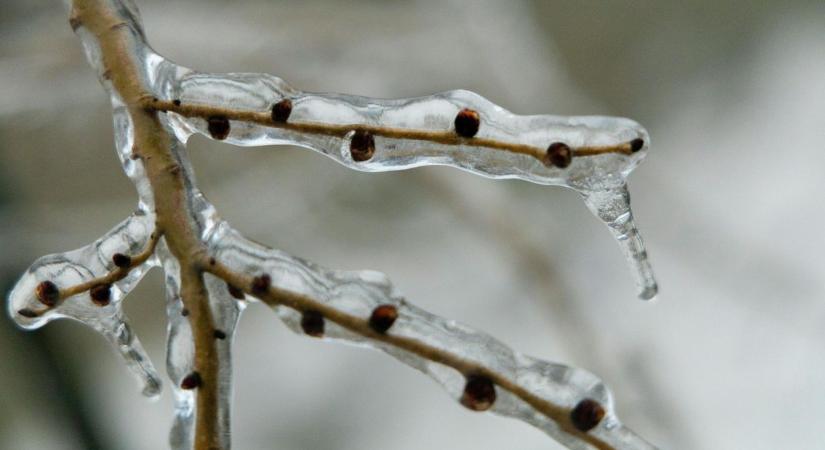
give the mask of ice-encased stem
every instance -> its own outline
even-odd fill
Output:
[[[649,148],[649,137],[645,129],[632,120],[618,117],[590,116],[517,115],[472,92],[461,90],[443,92],[424,97],[403,99],[379,99],[338,94],[301,92],[273,75],[248,73],[215,74],[203,73],[164,60],[157,67],[158,72],[175,74],[166,78],[164,92],[173,98],[146,98],[145,107],[166,112],[179,139],[185,140],[193,133],[241,146],[294,144],[314,150],[354,170],[370,172],[395,171],[430,165],[445,165],[494,179],[520,179],[534,183],[569,187],[587,195],[621,183],[645,157]],[[457,115],[464,110],[476,111],[480,120],[477,134],[469,138],[457,134],[455,122]],[[629,262],[637,275],[646,269],[641,296],[655,296],[653,275],[642,253],[636,252]],[[555,142],[569,146],[573,155],[568,167],[548,163],[547,155]],[[375,145],[368,157],[358,157],[351,152],[356,131],[370,136]],[[272,111],[287,100],[290,106],[288,119],[276,120]],[[626,253],[640,242],[619,242]],[[210,124],[214,120],[223,121],[219,133]],[[615,228],[630,224],[611,220]]]
[[[250,274],[270,274],[275,286],[263,296],[293,329],[299,330],[299,313],[316,307],[331,324],[326,335],[377,347],[435,378],[457,397],[465,377],[476,371],[492,379],[502,391],[493,410],[532,423],[572,448],[646,449],[651,447],[616,420],[609,391],[590,373],[517,354],[495,339],[407,304],[381,273],[329,271],[285,254],[254,245],[221,222],[198,190],[182,143],[195,131],[218,136],[198,114],[186,115],[186,108],[213,112],[228,125],[226,140],[239,145],[296,144],[317,150],[354,169],[369,171],[399,170],[424,165],[449,165],[493,178],[518,178],[541,184],[567,186],[582,192],[596,191],[604,179],[623,180],[647,153],[647,131],[629,119],[600,117],[517,116],[468,91],[452,91],[418,99],[385,100],[335,94],[313,94],[295,90],[276,77],[257,74],[203,74],[178,66],[153,52],[146,43],[137,9],[130,0],[73,0],[71,22],[80,37],[89,60],[112,99],[116,147],[124,170],[138,188],[139,211],[118,228],[84,249],[39,259],[17,284],[10,298],[10,312],[21,325],[34,328],[56,318],[71,317],[93,326],[118,347],[128,366],[144,380],[146,394],[156,393],[160,383],[120,308],[121,301],[148,268],[161,262],[166,272],[169,324],[167,368],[175,384],[176,420],[169,440],[174,449],[229,447],[229,406],[231,398],[231,337],[244,303],[231,298],[222,282],[203,271],[207,270],[247,289]],[[166,234],[156,256],[112,285],[112,305],[92,308],[77,294],[36,319],[25,320],[18,308],[34,305],[34,285],[46,279],[60,285],[92,281],[109,270],[114,251],[134,253],[154,221]],[[654,285],[625,197],[613,195],[601,200],[588,194],[588,202],[613,228],[635,265],[646,296]],[[585,396],[599,401],[608,412],[597,428],[585,433],[571,426],[570,407]],[[377,335],[365,325],[365,316],[379,303],[395,304],[402,315],[390,334]],[[456,136],[453,119],[465,108],[474,109],[482,122],[477,136]],[[375,154],[367,160],[356,160],[351,153],[355,130],[376,134]],[[267,118],[273,102],[289,98],[295,105],[290,125],[272,127]],[[556,141],[571,146],[574,157],[569,167],[547,163],[542,152]],[[176,386],[191,371],[200,371],[204,383],[195,393]],[[614,203],[627,210],[625,215],[604,206]],[[172,99],[184,101],[181,110]],[[217,271],[226,264],[232,272]]]
[[[323,337],[351,342],[381,350],[434,378],[456,399],[461,398],[466,376],[481,374],[494,381],[498,394],[491,411],[530,423],[572,449],[651,449],[655,448],[620,423],[614,411],[612,396],[602,381],[587,371],[540,360],[517,353],[495,338],[456,322],[439,317],[408,303],[384,274],[373,271],[342,271],[330,270],[252,242],[223,222],[218,227],[208,243],[217,262],[207,268],[209,272],[269,304],[294,332],[305,333],[301,316],[308,311],[319,313],[327,322]],[[571,423],[571,410],[583,399],[594,399],[606,410],[605,418],[593,429],[583,433]],[[399,316],[387,333],[376,332],[369,324],[371,314],[379,305],[393,305]],[[253,286],[265,275],[271,284],[264,291]]]

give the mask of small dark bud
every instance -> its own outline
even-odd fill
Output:
[[[605,409],[596,401],[588,398],[581,401],[577,404],[571,412],[570,417],[572,423],[579,431],[586,432],[596,427],[605,416]]]
[[[35,311],[29,308],[25,308],[17,311],[17,313],[21,316],[28,318],[34,318],[39,317],[39,314]]]
[[[227,288],[229,293],[232,297],[236,299],[243,300],[245,299],[245,295],[243,291],[240,289],[230,284],[227,284]]]
[[[208,118],[208,130],[213,139],[219,140],[223,140],[227,138],[229,134],[230,130],[230,125],[229,121],[226,117],[222,116],[213,116]]]
[[[114,265],[120,268],[129,268],[132,262],[132,258],[128,255],[120,253],[116,253],[112,256],[112,260]]]
[[[185,317],[189,316],[190,311],[186,308],[182,308],[181,313],[182,316]]]
[[[174,98],[173,103],[176,106],[180,106],[181,104],[181,100],[179,99],[175,99]]]
[[[352,159],[357,162],[363,162],[371,159],[375,151],[375,144],[373,135],[369,132],[364,130],[356,130],[350,141],[350,150]]]
[[[278,102],[273,105],[271,115],[273,122],[280,123],[286,123],[291,113],[293,105],[291,100],[285,98]]]
[[[92,287],[89,292],[91,299],[96,305],[101,306],[106,306],[110,303],[111,299],[111,285],[107,284],[103,284]]]
[[[454,122],[456,133],[463,137],[470,138],[475,136],[479,130],[480,122],[480,115],[475,111],[468,108],[463,108],[457,115]]]
[[[202,385],[202,380],[200,375],[196,370],[183,378],[180,385],[181,389],[188,390],[192,390],[197,388]]]
[[[225,332],[221,330],[216,330],[218,329],[214,330],[213,335],[216,339],[222,340],[226,339],[227,336]]]
[[[496,399],[496,391],[493,382],[487,377],[479,375],[472,375],[467,377],[467,381],[464,390],[463,394],[460,400],[461,404],[469,409],[476,411],[486,411],[493,405]]]
[[[215,258],[214,257],[210,257],[209,260],[209,265],[212,266],[216,265],[217,262]]]
[[[395,305],[385,304],[384,305],[380,305],[373,310],[369,320],[369,326],[375,331],[382,334],[387,332],[394,323],[398,317],[398,311]]]
[[[303,312],[301,320],[301,326],[303,330],[307,335],[315,337],[322,337],[324,333],[325,323],[323,315],[320,312],[313,310]]]
[[[637,139],[633,139],[630,143],[631,152],[635,153],[642,149],[644,145],[644,140],[640,138],[635,138]]]
[[[267,293],[268,290],[271,284],[271,278],[268,274],[264,274],[253,278],[252,282],[251,287],[252,292],[259,295]]]
[[[37,285],[35,292],[38,299],[41,303],[51,308],[55,306],[59,299],[60,295],[59,289],[52,281],[43,281]]]
[[[554,166],[562,169],[567,167],[571,164],[573,155],[569,146],[560,142],[556,142],[549,146],[543,162],[548,166]]]

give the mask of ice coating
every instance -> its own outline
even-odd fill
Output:
[[[202,74],[177,65],[156,54],[146,43],[137,9],[130,0],[103,0],[118,18],[116,32],[126,32],[125,42],[146,95],[146,108],[168,112],[157,116],[162,127],[172,138],[168,149],[184,183],[186,212],[209,255],[241,274],[268,274],[274,287],[309,297],[345,317],[361,320],[380,304],[395,306],[400,314],[389,335],[414,342],[496,374],[511,390],[498,386],[493,412],[532,423],[570,448],[648,449],[653,447],[621,424],[614,413],[611,395],[601,381],[589,372],[520,355],[486,334],[433,315],[406,302],[383,274],[372,271],[349,272],[328,270],[281,252],[250,242],[223,221],[195,185],[194,175],[184,145],[191,133],[199,132],[239,145],[295,144],[316,150],[353,169],[365,171],[401,170],[424,165],[448,165],[492,178],[517,178],[540,184],[564,186],[582,193],[589,208],[610,227],[634,267],[643,299],[655,295],[655,284],[629,205],[625,179],[645,156],[650,140],[644,128],[629,119],[602,117],[517,116],[468,91],[452,91],[415,99],[385,100],[335,94],[309,94],[294,89],[275,76],[256,74]],[[196,369],[192,328],[181,300],[181,265],[161,238],[149,257],[112,284],[110,302],[102,307],[91,302],[89,290],[63,299],[48,309],[36,295],[38,285],[47,280],[63,290],[115,272],[113,254],[136,255],[148,247],[155,229],[155,199],[136,141],[134,120],[127,105],[113,86],[96,37],[81,22],[73,22],[89,60],[112,99],[116,151],[127,176],[135,183],[139,199],[137,212],[92,244],[74,251],[39,258],[23,275],[9,296],[8,312],[20,326],[33,330],[57,318],[73,318],[95,329],[111,342],[141,381],[145,395],[158,395],[161,381],[122,312],[122,301],[150,267],[161,266],[165,273],[168,325],[167,372],[174,385],[175,419],[170,435],[170,447],[181,450],[193,448],[196,416],[196,391],[181,389],[181,382]],[[229,293],[226,281],[210,274],[203,275],[213,322],[219,366],[217,377],[218,442],[223,449],[230,447],[231,347],[235,328],[246,302]],[[327,321],[325,338],[343,340],[379,349],[436,379],[455,399],[461,398],[466,375],[443,361],[437,362],[388,341]],[[586,434],[570,428],[568,413],[583,399],[592,399],[605,409],[605,417]],[[467,108],[479,115],[478,134],[457,136],[456,115]],[[355,158],[351,148],[359,130],[374,133],[374,150],[365,158]],[[561,142],[573,150],[569,165],[545,161],[548,145]],[[296,332],[303,332],[300,312],[274,303],[278,315]],[[514,391],[519,389],[554,406],[562,414],[548,415]],[[288,123],[269,118],[273,104],[289,99]],[[214,131],[206,120],[227,115],[229,128]]]
[[[614,411],[612,397],[606,386],[594,375],[584,370],[544,361],[517,353],[493,337],[456,322],[439,317],[408,303],[383,273],[372,271],[339,271],[329,270],[277,250],[273,250],[246,239],[226,223],[221,223],[209,241],[218,259],[238,273],[269,274],[273,286],[316,299],[322,304],[353,317],[367,317],[379,305],[396,305],[399,316],[389,331],[391,335],[410,339],[455,356],[461,360],[497,373],[543,399],[566,410],[571,409],[584,398],[595,400],[605,408],[605,417],[590,434],[614,449],[651,449],[655,448],[621,424]],[[381,350],[436,380],[456,401],[463,395],[465,376],[451,367],[425,358],[387,342],[370,339],[329,321],[325,324],[324,338],[344,341]],[[593,447],[578,436],[573,436],[520,398],[498,387],[497,398],[491,410],[498,414],[518,419],[534,425],[571,449],[588,449]],[[300,313],[281,305],[272,305],[281,318],[296,333],[303,334]]]
[[[169,436],[170,448],[176,450],[187,450],[192,448],[195,413],[195,399],[192,391],[181,389],[181,381],[194,370],[194,349],[191,326],[186,316],[180,294],[180,269],[176,260],[167,253],[164,259],[164,269],[166,273],[167,312],[168,326],[166,371],[173,382],[173,390],[175,406],[175,419]],[[223,281],[207,275],[206,282],[215,328],[224,334],[216,342],[220,363],[218,395],[220,404],[218,405],[219,415],[220,440],[223,448],[230,448],[232,381],[232,359],[231,350],[235,329],[241,313],[245,307],[245,301],[231,298]]]
[[[161,382],[156,371],[138,339],[132,331],[122,307],[122,300],[155,263],[151,260],[132,270],[126,277],[112,285],[110,303],[105,306],[99,306],[92,302],[87,291],[61,300],[54,308],[44,309],[44,305],[36,298],[35,291],[38,284],[44,281],[50,281],[63,290],[104,275],[113,268],[112,255],[116,253],[137,253],[147,244],[154,225],[154,217],[139,210],[93,243],[84,247],[68,252],[44,256],[35,261],[16,283],[8,298],[8,312],[18,325],[27,329],[36,329],[55,319],[68,318],[76,320],[99,332],[112,344],[141,383],[144,395],[152,397],[160,393]],[[23,312],[27,311],[46,311],[37,317],[26,317]]]
[[[646,300],[650,300],[657,294],[658,287],[648,260],[644,244],[634,221],[630,205],[629,193],[625,185],[617,188],[600,191],[583,192],[584,201],[592,213],[604,221],[619,244],[630,266],[639,290],[639,298]]]
[[[539,184],[563,186],[576,190],[586,197],[591,210],[613,230],[617,225],[607,210],[630,210],[629,198],[626,194],[626,178],[647,154],[650,139],[645,129],[635,122],[626,118],[595,116],[566,117],[546,115],[524,116],[516,115],[471,92],[461,90],[445,92],[426,97],[390,100],[335,94],[306,93],[293,88],[279,78],[263,74],[204,74],[165,61],[155,66],[157,71],[173,76],[155,75],[165,81],[163,95],[180,103],[173,107],[160,107],[168,111],[177,136],[184,140],[195,131],[211,137],[207,117],[221,116],[229,118],[228,136],[218,138],[232,144],[246,146],[293,144],[317,151],[352,169],[371,172],[401,170],[428,165],[447,165],[495,179],[516,178]],[[657,286],[631,213],[622,218],[623,233],[615,235],[634,273],[641,299],[649,299],[656,295]],[[465,139],[452,135],[457,114],[465,108],[476,111],[481,121],[476,135]],[[354,158],[350,149],[353,136],[358,129],[368,129],[374,136],[375,151],[367,161]],[[568,167],[559,167],[541,160],[548,146],[559,141],[572,149],[573,157]],[[291,106],[287,124],[266,119],[274,105],[286,98]],[[607,148],[624,148],[624,151],[592,151]],[[641,145],[631,150],[634,140]],[[620,237],[633,235],[631,241]]]

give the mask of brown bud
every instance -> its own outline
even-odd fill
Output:
[[[350,141],[350,150],[352,159],[357,162],[363,162],[371,159],[375,151],[375,144],[373,134],[364,130],[356,130]]]
[[[480,375],[469,375],[467,379],[463,394],[460,400],[461,404],[470,409],[476,411],[486,411],[493,405],[496,399],[496,391],[493,382],[488,377]]]
[[[286,123],[292,111],[293,104],[290,99],[285,98],[278,102],[273,105],[271,115],[273,122],[280,123]]]
[[[219,140],[223,140],[227,138],[229,134],[230,130],[230,124],[228,119],[224,116],[213,116],[208,118],[208,130],[213,139]]]
[[[254,277],[252,281],[251,288],[252,292],[257,295],[266,294],[271,284],[271,277],[267,274],[262,274],[262,275]]]
[[[132,258],[128,255],[120,253],[115,253],[112,258],[114,265],[120,268],[129,268],[132,263]]]
[[[325,323],[323,315],[319,312],[314,310],[310,310],[303,312],[301,320],[301,327],[306,334],[315,337],[322,337],[324,333]]]
[[[101,306],[106,306],[110,303],[111,299],[111,284],[102,284],[92,287],[89,292],[91,299],[96,305]]]
[[[17,311],[17,313],[21,316],[28,318],[34,318],[39,317],[40,314],[39,314],[35,311],[29,308],[25,308]]]
[[[579,430],[583,432],[586,432],[596,427],[605,416],[605,410],[597,401],[588,398],[580,401],[571,412],[570,419],[573,425]]]
[[[229,293],[232,297],[240,300],[244,300],[245,298],[244,292],[240,289],[232,285],[227,283],[227,288]]]
[[[190,313],[188,309],[186,308],[182,308],[181,313],[181,314],[183,317],[187,317]]]
[[[572,151],[568,145],[560,142],[557,142],[550,145],[547,150],[545,157],[543,161],[546,166],[554,166],[560,168],[566,168],[571,164],[573,155]]]
[[[635,153],[642,149],[644,145],[644,140],[640,138],[637,138],[630,141],[630,146],[631,152]]]
[[[184,377],[180,385],[181,389],[188,390],[192,390],[197,388],[202,385],[202,380],[200,375],[197,371],[193,371],[193,372]]]
[[[455,130],[458,135],[468,138],[474,137],[478,132],[480,124],[480,116],[476,111],[468,108],[463,108],[457,115],[454,121]]]
[[[217,339],[222,340],[226,339],[227,336],[225,332],[217,329],[213,331],[213,336]]]
[[[43,304],[51,308],[55,306],[59,299],[60,295],[59,289],[52,281],[43,281],[37,285],[35,292],[37,299]]]
[[[180,106],[181,104],[181,100],[179,99],[175,99],[174,98],[173,103],[176,106]]]
[[[210,266],[215,266],[217,262],[216,258],[212,257],[210,257],[208,262]]]
[[[369,326],[375,331],[382,334],[387,332],[394,323],[398,317],[398,311],[395,305],[387,304],[377,306],[373,311],[369,319]]]

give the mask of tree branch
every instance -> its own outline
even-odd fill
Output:
[[[240,312],[246,292],[271,305],[292,328],[309,335],[339,338],[374,346],[435,378],[471,410],[490,410],[532,423],[571,448],[648,449],[653,447],[618,422],[609,391],[594,375],[582,370],[537,360],[517,353],[491,337],[407,304],[383,274],[371,271],[349,272],[329,271],[277,251],[251,243],[221,220],[196,187],[182,144],[195,130],[236,144],[294,143],[314,148],[357,170],[397,170],[429,164],[446,164],[494,178],[519,178],[538,183],[568,186],[584,194],[589,207],[612,228],[632,262],[644,297],[655,295],[655,282],[629,209],[625,178],[643,159],[649,141],[643,127],[628,119],[597,117],[517,116],[468,91],[452,91],[418,99],[382,100],[333,94],[308,94],[292,89],[277,77],[255,74],[203,75],[167,61],[147,46],[137,11],[129,0],[73,0],[70,23],[82,40],[88,58],[112,98],[117,149],[126,173],[135,182],[140,198],[138,212],[94,243],[77,250],[38,259],[16,285],[10,297],[10,310],[21,325],[33,328],[59,317],[74,317],[104,334],[119,349],[130,368],[144,380],[147,395],[156,395],[160,386],[155,372],[129,327],[120,302],[150,266],[164,265],[169,303],[168,373],[176,380],[176,422],[170,442],[177,448],[213,449],[229,447],[229,388],[231,335]],[[94,303],[64,301],[88,290]],[[197,395],[194,437],[191,433],[192,394]]]

